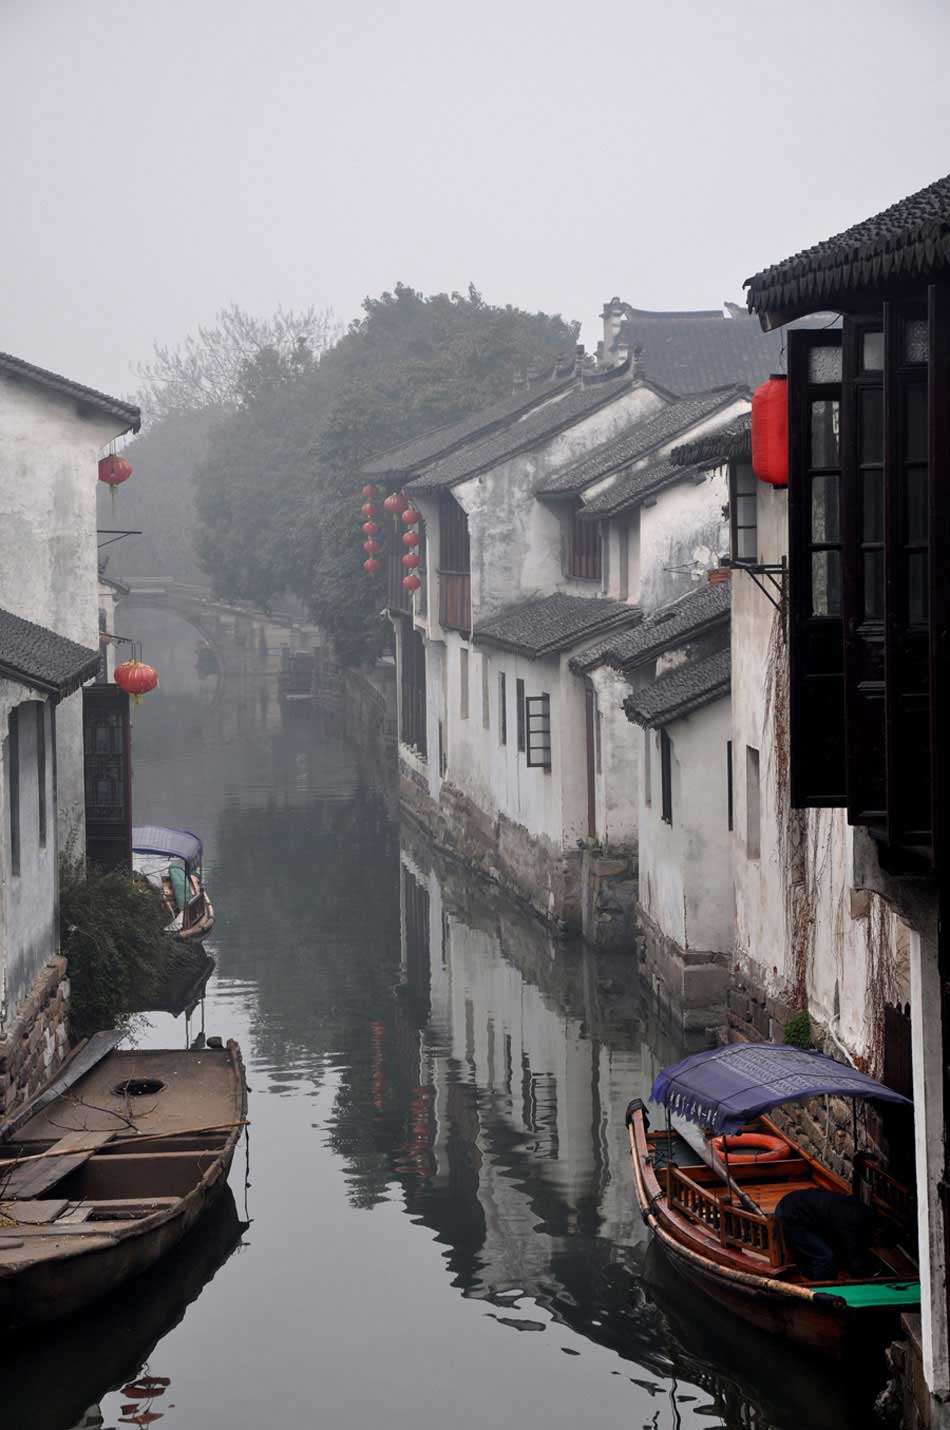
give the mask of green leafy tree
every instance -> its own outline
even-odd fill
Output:
[[[306,362],[278,346],[246,364],[236,385],[238,403],[217,426],[197,479],[198,553],[217,593],[267,606],[280,591],[298,595],[332,638],[343,661],[354,662],[378,648],[385,635],[381,586],[364,575],[358,529],[359,469],[369,457],[429,429],[456,420],[510,392],[515,375],[548,367],[576,343],[577,326],[557,317],[488,304],[473,286],[465,294],[427,296],[400,284],[394,291],[365,301],[363,315],[332,348]]]

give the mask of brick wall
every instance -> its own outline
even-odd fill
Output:
[[[55,1074],[69,1050],[69,985],[64,958],[56,957],[43,967],[9,1024],[6,1035],[0,1041],[0,1108],[6,1118],[44,1087]]]

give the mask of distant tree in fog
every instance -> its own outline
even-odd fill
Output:
[[[155,344],[153,362],[137,366],[141,385],[139,400],[147,421],[208,408],[229,410],[239,406],[246,396],[249,381],[262,380],[269,366],[272,373],[299,370],[312,364],[339,334],[331,312],[310,307],[299,312],[279,308],[268,318],[258,318],[233,303],[217,312],[214,324],[201,326],[173,348]]]
[[[218,594],[266,606],[283,591],[299,596],[334,640],[342,659],[353,662],[379,649],[389,630],[379,617],[382,589],[365,575],[358,517],[361,464],[373,455],[433,427],[454,421],[512,391],[513,378],[534,367],[547,367],[574,347],[578,326],[555,316],[488,304],[478,291],[427,296],[400,284],[393,292],[365,300],[363,316],[316,361],[299,361],[292,346],[269,345],[235,377],[231,409],[217,425],[195,483],[199,557]]]

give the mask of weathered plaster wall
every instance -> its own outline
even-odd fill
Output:
[[[668,731],[672,744],[672,825],[662,820],[659,733],[650,731],[650,804],[646,799],[646,780],[641,781],[639,839],[639,898],[643,910],[663,934],[684,950],[730,954],[734,946],[734,911],[730,841],[727,829],[726,745],[730,735],[730,700],[722,699],[670,724]]]
[[[0,680],[0,728],[2,732],[3,790],[3,821],[0,839],[0,947],[3,951],[0,1025],[15,1013],[40,969],[59,952],[56,828],[53,788],[52,730],[49,704],[29,699],[25,688]],[[10,794],[10,743],[8,733],[8,715],[15,706],[18,712],[20,872],[14,875],[11,860],[9,808]],[[45,846],[40,843],[39,803],[40,797],[37,751],[37,710],[41,711],[46,735],[45,805],[47,822]]]
[[[596,695],[596,713],[600,722],[600,768],[595,770],[597,838],[606,846],[636,849],[638,836],[638,819],[637,798],[641,742],[639,729],[628,721],[622,703],[632,688],[619,672],[608,666],[601,666],[592,671],[590,677]]]
[[[454,488],[454,495],[468,515],[472,557],[472,597],[476,634],[479,622],[518,600],[563,589],[600,595],[600,583],[575,581],[564,574],[564,514],[558,503],[540,502],[533,495],[542,478],[585,454],[660,408],[664,401],[647,386],[632,384],[619,397],[551,439]]]
[[[732,670],[735,874],[738,961],[766,993],[801,1003],[803,994],[812,1015],[851,1057],[879,1057],[882,1001],[903,1002],[909,997],[908,934],[896,913],[874,894],[854,891],[854,833],[843,810],[789,811],[786,777],[780,781],[782,754],[775,741],[778,728],[781,747],[787,749],[787,658],[774,607],[747,574],[735,570],[732,580]],[[787,495],[760,483],[757,502],[759,560],[777,565],[787,552]],[[760,791],[760,851],[757,857],[748,848],[747,748],[759,751]]]
[[[698,577],[717,565],[719,553],[728,550],[728,522],[723,512],[729,500],[726,469],[717,469],[698,482],[688,478],[660,492],[652,503],[641,508],[639,551],[639,603],[644,611],[650,612],[694,588]]]
[[[0,377],[0,606],[95,650],[98,641],[96,500],[98,458],[122,424],[101,415],[80,417],[72,400]],[[63,842],[71,836],[84,843],[81,702],[66,701],[57,720],[60,834]]]

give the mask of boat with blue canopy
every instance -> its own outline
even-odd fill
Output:
[[[201,839],[191,831],[161,826],[138,826],[132,830],[132,865],[135,872],[141,875],[161,893],[169,914],[167,932],[183,943],[201,941],[214,926],[214,910],[203,881],[203,851]]]
[[[644,1219],[673,1263],[704,1295],[754,1324],[825,1353],[841,1354],[856,1331],[875,1332],[919,1305],[920,1289],[916,1258],[916,1208],[913,1192],[891,1176],[877,1152],[855,1151],[851,1185],[803,1147],[769,1114],[784,1106],[818,1098],[850,1100],[853,1108],[853,1148],[859,1146],[857,1104],[867,1100],[912,1106],[906,1097],[857,1069],[814,1051],[788,1045],[738,1043],[699,1052],[659,1072],[649,1099],[664,1117],[665,1126],[651,1131],[649,1106],[637,1098],[628,1105],[627,1118],[635,1191]],[[861,1228],[861,1249],[841,1232],[850,1227]],[[802,1235],[805,1221],[813,1230]]]

